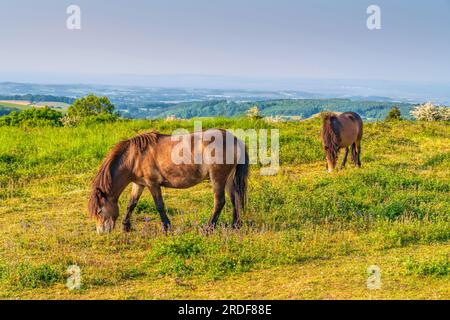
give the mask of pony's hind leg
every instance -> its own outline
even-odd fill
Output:
[[[357,148],[357,166],[360,167],[361,167],[361,162],[360,158],[361,154],[361,143],[359,140],[356,144]]]
[[[208,228],[212,230],[213,229],[215,228],[217,221],[223,208],[225,204],[225,188],[224,183],[215,182],[213,183],[214,195],[214,210],[208,224]]]
[[[356,141],[358,142],[353,143],[351,149],[352,147],[352,160],[357,167],[361,167],[360,155],[361,153],[361,146],[360,141]]]
[[[226,191],[230,198],[233,208],[233,228],[236,229],[240,228],[242,223],[241,222],[240,212],[239,205],[237,202],[236,195],[236,189],[235,187],[232,179],[230,179],[226,186]]]
[[[158,211],[160,215],[161,220],[164,232],[167,232],[171,225],[171,223],[167,215],[162,195],[161,188],[159,185],[151,185],[148,187],[151,193]]]
[[[137,204],[141,195],[142,195],[144,188],[144,186],[133,183],[131,196],[128,203],[127,208],[127,212],[125,217],[123,221],[123,231],[128,232],[131,230],[131,215]]]
[[[346,164],[349,151],[349,147],[347,147],[346,146],[345,151],[342,162],[341,167],[344,168]]]
[[[353,143],[351,146],[351,151],[352,161],[356,166],[357,164],[357,154],[356,143]]]

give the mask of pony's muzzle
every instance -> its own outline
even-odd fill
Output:
[[[111,233],[114,228],[115,223],[111,220],[113,219],[109,219],[107,220],[106,220],[102,223],[97,224],[96,228],[97,232],[99,235],[107,233]]]

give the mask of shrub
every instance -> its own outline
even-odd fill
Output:
[[[418,120],[425,121],[436,121],[440,120],[449,121],[450,119],[450,108],[443,106],[439,107],[435,106],[430,102],[417,106],[409,113],[413,116]]]
[[[47,107],[41,108],[32,108],[24,110],[20,112],[15,111],[7,115],[0,118],[0,126],[17,126],[34,127],[57,126],[62,126],[62,120],[63,114],[60,112]]]
[[[88,96],[78,99],[69,107],[67,115],[61,120],[64,126],[70,127],[82,124],[91,125],[89,124],[108,123],[116,121],[119,117],[114,111],[115,107],[106,96],[102,97],[98,97],[93,94],[88,95]]]
[[[248,118],[255,120],[263,119],[262,118],[259,108],[256,106],[254,106],[248,110],[246,114]]]
[[[399,108],[396,106],[394,106],[388,113],[385,119],[385,121],[397,121],[402,120],[401,112]]]
[[[69,107],[68,112],[68,117],[82,117],[82,118],[90,116],[95,116],[101,114],[113,114],[115,107],[106,96],[102,97],[98,97],[93,94],[88,95],[88,96],[78,99]]]

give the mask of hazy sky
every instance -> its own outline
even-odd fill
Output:
[[[356,79],[419,80],[450,82],[450,0],[411,1],[405,0],[327,0],[125,0],[1,0],[0,5],[0,74],[49,72],[54,73],[117,74],[155,75],[164,74],[192,74],[259,77],[291,77]],[[66,7],[71,4],[78,4],[82,11],[82,31],[69,31],[66,27]],[[381,6],[382,30],[369,31],[366,26],[367,15],[366,10],[371,3]]]

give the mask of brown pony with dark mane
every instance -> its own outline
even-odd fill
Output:
[[[334,113],[326,113],[323,118],[323,122],[321,134],[323,148],[326,154],[327,166],[328,172],[332,172],[335,168],[338,157],[339,151],[341,148],[345,148],[345,152],[341,167],[345,167],[350,145],[352,150],[352,160],[359,168],[361,165],[360,157],[361,151],[361,141],[363,133],[363,123],[361,118],[357,113],[351,112],[346,112],[338,115]]]
[[[244,143],[225,130],[214,129],[207,131],[181,135],[164,135],[156,132],[144,133],[119,143],[112,149],[104,160],[92,184],[92,190],[89,201],[88,209],[92,217],[96,219],[98,233],[112,232],[119,214],[118,199],[126,187],[132,182],[132,193],[127,208],[127,212],[123,222],[124,231],[131,231],[131,215],[145,187],[151,192],[161,219],[165,232],[170,226],[170,221],[166,212],[161,191],[161,187],[181,189],[191,187],[209,178],[212,184],[214,195],[214,211],[207,227],[214,228],[225,203],[225,192],[229,195],[233,208],[233,228],[239,228],[241,224],[241,212],[245,209],[247,193],[247,182],[249,171],[249,159]]]

